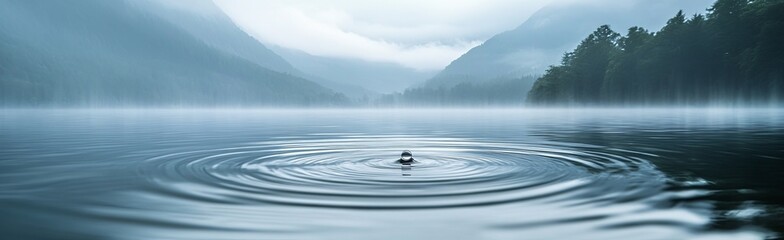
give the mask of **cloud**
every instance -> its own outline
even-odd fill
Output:
[[[493,35],[516,27],[549,1],[521,0],[450,1],[444,0],[351,1],[347,0],[321,1],[292,0],[214,0],[242,29],[262,42],[299,50],[319,56],[359,59],[368,61],[396,63],[417,70],[438,70]]]

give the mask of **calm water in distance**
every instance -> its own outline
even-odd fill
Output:
[[[781,237],[784,232],[784,189],[780,181],[784,167],[784,111],[767,109],[671,109],[489,110],[158,110],[0,110],[0,238],[5,239],[760,239]],[[408,167],[395,163],[402,150],[411,150],[418,163]]]

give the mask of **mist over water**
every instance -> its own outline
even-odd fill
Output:
[[[685,109],[478,110],[472,109],[434,110],[356,110],[3,110],[0,114],[0,231],[8,239],[156,239],[167,238],[200,239],[523,239],[755,239],[780,237],[784,229],[784,197],[775,178],[784,168],[780,139],[784,136],[784,112],[779,110]],[[395,162],[403,150],[411,150],[418,162],[409,168]]]
[[[548,239],[784,239],[784,193],[778,179],[784,169],[784,93],[784,1],[670,0],[365,1],[278,1],[212,0],[60,1],[0,0],[0,239]],[[397,161],[409,149],[416,161]]]

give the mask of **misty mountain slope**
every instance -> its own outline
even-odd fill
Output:
[[[298,72],[292,65],[241,29],[216,5],[210,0],[190,0],[186,1],[176,0],[152,0],[140,1],[129,2],[150,12],[155,13],[160,17],[177,26],[212,47],[232,55],[238,56],[253,62],[271,70],[283,73],[297,74]]]
[[[599,25],[608,24],[615,29],[624,30],[632,26],[639,26],[656,29],[660,28],[665,21],[681,8],[687,13],[700,13],[710,6],[711,0],[695,0],[691,1],[669,0],[656,1],[640,0],[618,1],[597,0],[591,1],[562,0],[549,5],[535,13],[525,22],[517,28],[494,36],[481,45],[474,48],[454,61],[435,77],[429,80],[426,87],[451,86],[464,82],[479,82],[502,78],[518,78],[524,75],[541,75],[547,67],[558,63],[562,56]]]
[[[320,104],[342,102],[343,98],[331,91],[307,80],[267,69],[255,63],[212,47],[203,41],[130,1],[109,1],[91,0],[69,1],[39,1],[1,0],[0,5],[0,81],[4,105],[62,105],[67,106],[136,105],[259,105],[282,104]]]
[[[151,0],[136,2],[140,5],[144,6],[161,17],[178,26],[213,47],[233,55],[239,56],[272,70],[290,74],[310,80],[355,99],[378,95],[373,92],[349,83],[340,83],[326,79],[318,75],[304,73],[293,66],[282,57],[266,47],[260,42],[241,29],[216,5],[210,0],[181,1],[177,0]]]
[[[362,60],[315,56],[301,51],[279,47],[271,46],[271,49],[277,53],[301,71],[311,76],[317,76],[325,80],[336,84],[357,86],[371,91],[377,93],[389,93],[401,91],[413,85],[420,84],[436,74],[432,71],[419,71],[401,66],[393,63],[370,62]],[[323,83],[326,85],[330,83]]]

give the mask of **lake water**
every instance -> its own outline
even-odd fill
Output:
[[[784,110],[683,109],[487,110],[399,110],[0,110],[0,228],[3,239],[760,239],[781,237],[784,230],[784,188],[781,179],[784,167]],[[411,150],[418,162],[409,168],[395,162],[403,150]]]

